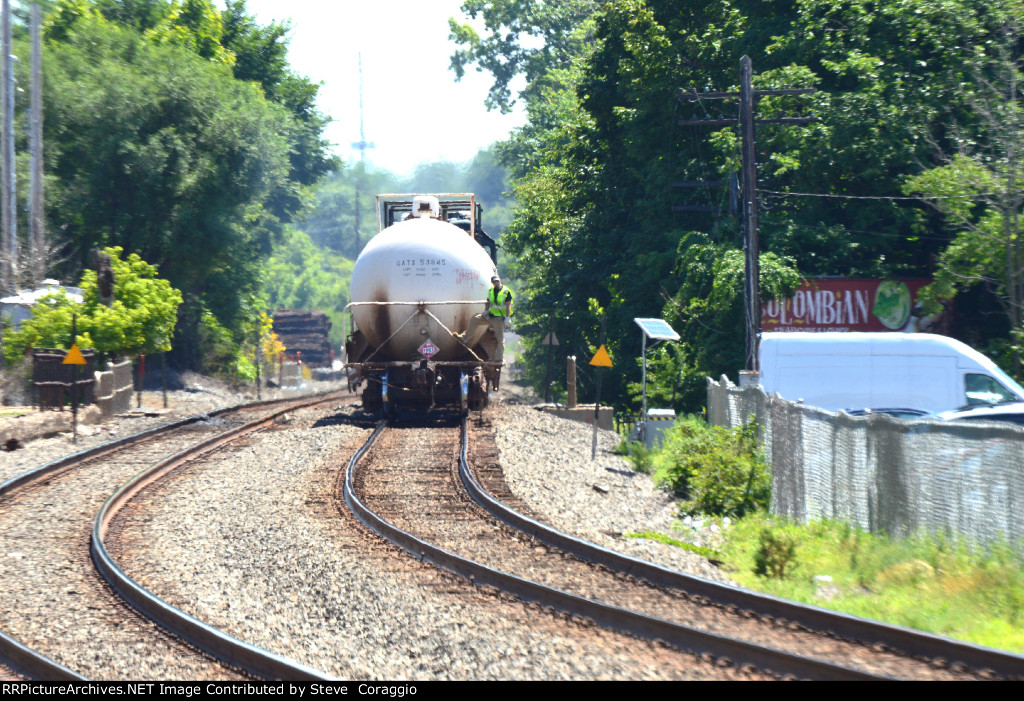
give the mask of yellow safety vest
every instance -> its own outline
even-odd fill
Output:
[[[488,292],[488,302],[490,306],[488,313],[492,316],[506,316],[505,308],[506,302],[510,300],[511,296],[511,292],[506,287],[502,287],[502,289],[495,294],[495,290],[492,285]],[[511,315],[511,306],[508,314]]]

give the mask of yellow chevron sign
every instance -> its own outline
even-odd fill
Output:
[[[601,345],[600,347],[589,364],[593,366],[604,367],[613,367],[612,361],[604,345]]]
[[[76,365],[88,365],[83,355],[76,344],[73,344],[71,348],[66,355],[61,364]]]

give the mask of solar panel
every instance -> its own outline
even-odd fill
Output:
[[[680,336],[670,327],[668,323],[661,319],[649,318],[635,318],[634,321],[641,328],[648,338],[655,340],[679,340]]]

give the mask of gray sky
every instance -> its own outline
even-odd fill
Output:
[[[374,165],[403,174],[412,170],[417,163],[436,160],[467,161],[480,149],[506,137],[510,130],[525,122],[521,110],[505,116],[485,110],[484,101],[490,83],[489,75],[471,69],[461,83],[447,67],[454,45],[448,38],[448,17],[465,20],[459,10],[462,0],[371,0],[360,2],[333,0],[248,0],[247,9],[261,21],[292,19],[289,59],[295,71],[321,83],[319,108],[335,120],[326,131],[327,138],[335,144],[335,152],[350,164],[360,156],[350,145],[360,139],[358,57],[362,52],[365,139],[376,144],[365,156]]]

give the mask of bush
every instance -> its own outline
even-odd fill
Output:
[[[625,443],[626,449],[626,456],[635,471],[644,474],[649,474],[652,470],[655,451],[647,449],[643,443],[639,441],[630,441]]]
[[[758,548],[755,554],[755,560],[754,573],[759,576],[783,580],[792,573],[796,566],[796,544],[794,539],[781,532],[776,533],[768,527],[761,531]]]
[[[770,474],[757,443],[756,424],[751,422],[741,428],[731,430],[718,427],[710,427],[699,417],[687,416],[666,433],[664,446],[657,460],[656,480],[672,489],[675,493],[686,500],[684,507],[688,510],[713,515],[741,516],[752,511],[767,508],[770,498]]]
[[[157,269],[133,253],[122,259],[123,248],[114,247],[102,249],[110,257],[115,276],[115,300],[110,308],[100,301],[96,271],[85,270],[81,279],[82,303],[75,302],[62,290],[42,297],[32,308],[32,316],[22,324],[20,330],[8,330],[4,350],[8,362],[18,361],[31,347],[70,348],[73,317],[77,317],[77,334],[74,340],[82,348],[92,348],[108,357],[159,353],[171,350],[171,338],[177,319],[177,311],[182,302],[181,293],[157,275]]]

